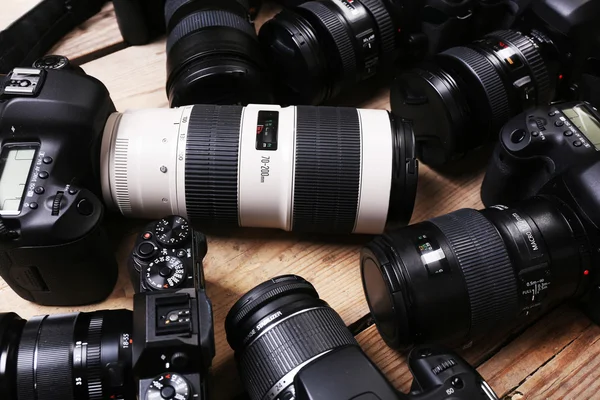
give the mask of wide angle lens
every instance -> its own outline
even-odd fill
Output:
[[[274,278],[259,285],[240,298],[228,313],[225,323],[225,328],[228,342],[234,351],[242,381],[252,400],[283,398],[294,394],[292,388],[294,377],[299,371],[301,367],[334,349],[347,346],[359,346],[340,316],[320,298],[314,287],[301,277],[289,275]]]
[[[165,18],[167,26],[167,93],[170,105],[174,107],[198,103],[215,104],[246,104],[254,102],[271,103],[272,97],[269,77],[254,27],[249,21],[250,6],[246,0],[212,0],[206,1],[184,0],[167,0],[165,4]]]
[[[321,0],[307,2],[297,7],[286,9],[264,24],[260,29],[259,37],[278,85],[278,100],[285,104],[319,104],[337,95],[342,91],[377,74],[387,71],[391,68],[397,44],[394,20],[381,0],[340,1]]]
[[[131,373],[131,346],[132,312],[125,310],[113,310],[88,313],[78,313],[35,317],[26,322],[13,313],[0,314],[0,391],[3,400],[84,400],[129,399],[136,398],[135,387]]]
[[[451,48],[437,55],[433,66],[425,64],[412,70],[401,73],[396,79],[391,92],[391,105],[394,113],[412,121],[419,146],[419,159],[430,165],[440,165],[460,157],[471,150],[495,139],[500,129],[510,118],[528,108],[549,103],[554,98],[559,75],[559,63],[555,48],[551,41],[539,32],[532,32],[528,36],[516,31],[500,31],[490,34],[468,46]]]
[[[310,232],[337,233],[382,233],[386,227],[405,226],[411,218],[415,198],[418,169],[415,157],[414,137],[410,123],[394,118],[388,111],[347,108],[301,106],[284,108],[272,105],[230,106],[197,105],[174,109],[151,109],[112,114],[107,123],[102,144],[102,184],[105,203],[128,217],[158,219],[165,215],[182,215],[197,229],[209,227],[259,227]]]
[[[564,299],[581,295],[589,282],[586,271],[588,266],[585,231],[575,213],[556,198],[535,197],[520,203],[515,208],[495,207],[480,211],[464,209],[395,231],[375,239],[364,248],[361,254],[361,271],[366,298],[380,334],[391,347],[399,348],[413,343],[440,342],[459,344],[503,326],[511,326],[521,319],[538,315]]]

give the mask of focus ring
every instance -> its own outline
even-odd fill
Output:
[[[187,215],[192,226],[218,225],[233,226],[238,226],[238,160],[241,117],[243,108],[239,106],[194,105],[191,113],[187,139],[185,167],[185,188]]]
[[[500,235],[492,223],[477,211],[470,209],[462,209],[452,213],[431,219],[430,222],[437,226],[445,236],[457,259],[465,279],[471,310],[471,317],[470,336],[475,336],[509,320],[518,314],[518,302],[517,281],[506,248]]]
[[[331,34],[341,60],[344,79],[353,79],[356,75],[357,65],[355,51],[350,37],[347,30],[336,14],[330,9],[321,3],[312,1],[298,6],[309,11],[319,19],[327,31]]]
[[[354,229],[358,207],[361,164],[361,137],[360,122],[357,109],[348,108],[297,106],[296,152],[295,157],[293,208],[293,231],[317,231],[333,233],[351,233]]]
[[[551,95],[549,74],[546,65],[538,48],[527,38],[515,31],[500,31],[489,34],[488,36],[496,37],[505,41],[511,44],[519,50],[525,59],[525,63],[529,68],[533,76],[534,81],[536,85],[537,100],[536,104],[547,104],[552,100]]]
[[[87,364],[88,395],[90,400],[103,400],[102,380],[101,357],[101,350],[102,330],[103,320],[102,316],[93,316],[90,321],[88,331]]]
[[[377,25],[381,42],[381,52],[382,62],[385,68],[386,66],[393,61],[393,54],[396,48],[393,24],[389,13],[385,7],[381,0],[361,0],[361,2],[369,11],[373,17]]]
[[[250,302],[245,306],[240,309],[230,323],[232,326],[236,326],[252,311],[260,307],[272,299],[281,295],[282,294],[286,294],[292,291],[296,292],[299,290],[309,290],[313,295],[318,296],[315,290],[311,285],[304,282],[297,282],[273,288]]]
[[[167,0],[165,3],[165,11],[164,13],[165,17],[166,25],[169,26],[171,19],[180,7],[196,1],[194,0]],[[249,10],[250,6],[247,0],[237,0],[237,3],[245,10]],[[218,9],[215,1],[213,7]],[[203,4],[202,7],[206,8],[207,6]],[[192,5],[197,7],[197,4]]]
[[[27,400],[36,399],[34,364],[35,355],[41,327],[44,320],[47,316],[35,317],[26,322],[25,326],[22,333],[18,349],[17,366],[17,392],[18,400]]]
[[[287,318],[269,330],[248,346],[239,359],[239,369],[244,383],[252,400],[261,400],[275,384],[288,373],[305,362],[327,351],[338,347],[358,344],[338,314],[330,307],[313,308]]]
[[[167,42],[167,53],[169,53],[174,44],[187,35],[203,28],[212,27],[228,27],[242,31],[255,38],[256,33],[253,27],[248,21],[233,13],[220,10],[209,10],[191,14],[181,20],[173,29],[169,35]]]
[[[479,78],[489,103],[491,114],[491,131],[498,130],[511,117],[508,96],[503,81],[494,67],[485,56],[470,48],[466,47],[457,47],[446,50],[439,55],[457,59],[472,69],[472,73]]]

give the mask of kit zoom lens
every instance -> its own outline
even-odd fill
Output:
[[[0,392],[3,400],[94,400],[135,398],[135,389],[133,378],[129,373],[131,369],[131,346],[132,312],[124,310],[89,312],[35,317],[27,321],[23,320],[13,313],[0,314]]]
[[[246,0],[212,0],[206,1],[184,0],[167,0],[165,4],[165,17],[168,35],[167,44],[167,93],[170,105],[174,107],[198,103],[215,104],[230,104],[269,103],[272,99],[271,87],[266,65],[254,27],[249,21],[249,6]]]
[[[394,22],[382,0],[322,0],[307,2],[297,7],[284,10],[262,26],[259,33],[259,39],[263,46],[271,67],[280,86],[277,90],[280,101],[286,104],[320,104],[337,95],[342,91],[381,72],[391,69],[396,45]]]
[[[359,345],[340,317],[327,303],[320,299],[314,287],[308,282],[298,276],[288,275],[274,278],[259,285],[240,298],[228,313],[225,323],[225,328],[228,342],[234,351],[242,380],[252,400],[294,398],[292,388],[295,376],[303,366],[336,348]]]
[[[282,108],[274,105],[228,106],[196,105],[175,109],[147,109],[113,114],[108,120],[103,137],[101,162],[103,195],[106,203],[128,217],[158,219],[165,215],[182,215],[197,229],[209,226],[232,227],[237,226],[275,228],[286,230],[334,233],[381,233],[386,226],[405,226],[410,219],[414,204],[418,171],[412,129],[408,123],[396,120],[385,110],[303,106]]]
[[[505,325],[510,326],[520,319],[537,315],[560,301],[583,294],[588,284],[590,258],[585,231],[575,213],[557,198],[535,197],[520,203],[516,208],[495,207],[479,211],[464,209],[395,231],[375,239],[364,248],[361,254],[361,271],[366,298],[380,334],[391,347],[400,348],[416,342],[435,342],[458,343],[477,337]]]
[[[467,46],[451,48],[437,55],[432,63],[401,73],[396,79],[391,91],[391,104],[393,112],[413,121],[416,138],[419,144],[419,158],[428,165],[440,165],[460,157],[466,152],[495,139],[500,129],[510,118],[528,108],[549,103],[554,98],[559,77],[559,63],[555,48],[551,41],[538,31],[525,35],[515,31],[497,31]]]

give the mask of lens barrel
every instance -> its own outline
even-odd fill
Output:
[[[312,285],[298,276],[287,275],[274,278],[256,287],[240,298],[228,313],[225,324],[228,342],[234,351],[243,382],[252,400],[259,400],[265,398],[277,398],[293,384],[294,377],[304,365],[334,349],[346,346],[358,346],[356,341],[338,314],[321,299]]]
[[[526,35],[516,31],[499,31],[487,35],[483,39],[466,46],[451,48],[437,55],[434,64],[424,64],[410,71],[404,72],[397,77],[391,93],[392,110],[397,114],[413,121],[416,137],[419,144],[419,159],[430,165],[440,165],[460,157],[469,151],[494,139],[502,126],[513,116],[530,107],[548,103],[555,97],[558,66],[558,57],[554,52],[552,42],[539,32],[534,35]]]
[[[344,90],[379,73],[389,71],[392,65],[396,48],[394,22],[383,1],[379,0],[341,1],[320,1],[308,1],[300,6],[284,10],[261,27],[259,37],[277,81],[281,85],[277,89],[279,101],[285,104],[319,104],[337,95]]]
[[[513,324],[520,319],[538,314],[561,301],[583,294],[588,283],[585,272],[589,265],[589,250],[583,225],[574,212],[556,197],[534,197],[513,208],[496,207],[479,211],[464,209],[395,231],[377,238],[366,246],[361,253],[361,271],[366,298],[381,335],[390,346],[398,348],[414,343],[433,342],[461,343],[484,334],[500,326]]]
[[[271,89],[266,66],[254,27],[249,21],[249,6],[246,0],[207,1],[181,0],[167,0],[165,4],[165,17],[168,35],[167,44],[167,93],[171,107],[197,103],[216,104],[246,104],[254,102],[270,102],[272,98]]]
[[[131,346],[130,339],[132,324],[131,312],[124,310],[114,310],[35,317],[27,321],[21,320],[15,313],[0,314],[0,390],[6,400],[62,400],[66,399],[81,400],[101,400],[109,398],[135,398],[135,390],[131,369]]]

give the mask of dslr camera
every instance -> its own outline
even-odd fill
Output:
[[[588,0],[572,3],[542,0],[532,2],[515,24],[518,29],[495,31],[468,45],[450,48],[438,54],[431,61],[398,75],[391,91],[391,104],[393,112],[413,121],[418,146],[418,157],[427,164],[438,166],[460,157],[469,151],[495,139],[496,134],[509,119],[525,110],[560,100],[593,100],[600,87],[600,47],[598,17],[600,13],[600,0]]]
[[[193,269],[194,277],[185,288],[145,291],[135,294],[133,312],[126,310],[106,310],[84,313],[38,316],[26,321],[11,313],[0,314],[0,392],[6,400],[28,399],[97,400],[111,399],[118,400],[203,400],[207,398],[207,376],[214,354],[213,320],[211,304],[205,293],[201,270]],[[62,383],[56,384],[56,370],[61,371]],[[141,287],[138,277],[136,286]]]
[[[478,338],[504,323],[510,325],[538,316],[567,299],[579,302],[594,323],[600,323],[600,272],[597,267],[600,261],[600,196],[598,185],[600,178],[600,154],[597,148],[600,136],[599,113],[590,103],[568,102],[530,110],[509,122],[500,135],[500,140],[482,185],[481,196],[487,209],[480,211],[464,209],[395,231],[375,239],[362,250],[361,269],[365,294],[379,331],[389,345],[399,348],[414,342],[445,342],[457,343]]]
[[[399,393],[363,352],[339,315],[324,301],[320,299],[314,287],[310,283],[298,276],[287,275],[274,278],[259,285],[240,298],[226,316],[225,327],[229,344],[234,349],[240,375],[251,400],[269,399],[282,400],[333,400],[364,399],[396,400],[409,399],[446,399],[497,400],[495,393],[477,372],[456,354],[436,346],[414,348],[407,359],[414,378],[410,394]]]

